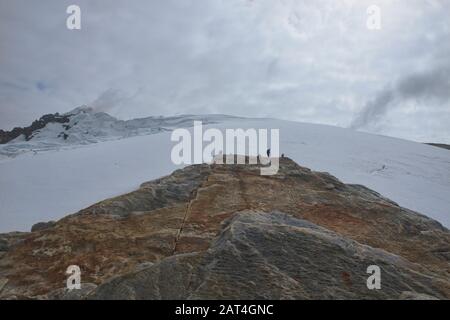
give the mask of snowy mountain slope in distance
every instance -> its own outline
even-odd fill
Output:
[[[155,134],[135,136],[129,138],[87,145],[81,147],[26,154],[0,161],[0,232],[16,230],[27,230],[36,222],[57,219],[77,211],[98,201],[136,189],[143,182],[168,174],[177,168],[170,160],[171,149],[175,143],[170,141],[170,132],[160,132]],[[280,150],[301,165],[317,171],[327,171],[344,182],[364,185],[395,201],[400,205],[427,215],[449,227],[450,223],[450,151],[423,144],[329,126],[268,119],[236,119],[205,126],[223,130],[227,128],[280,128]]]
[[[171,130],[174,128],[191,126],[194,120],[200,120],[204,123],[216,123],[238,118],[225,115],[183,115],[167,117],[151,117],[128,120],[119,120],[103,112],[96,112],[91,107],[83,106],[61,115],[68,116],[70,120],[65,123],[59,123],[55,122],[46,124],[44,128],[34,131],[32,135],[27,139],[22,135],[7,143],[0,146],[0,158],[13,157],[19,154],[31,151],[36,152],[56,149],[67,148],[110,140],[114,140],[136,136],[152,134]]]

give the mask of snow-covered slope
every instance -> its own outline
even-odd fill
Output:
[[[140,183],[168,174],[177,168],[170,160],[171,149],[174,143],[170,141],[170,132],[162,130],[157,133],[136,135],[128,138],[69,148],[59,148],[35,153],[30,152],[0,161],[0,232],[16,230],[27,230],[36,222],[60,218],[105,198],[121,194],[137,188]],[[207,126],[221,129],[230,128],[280,128],[281,151],[301,165],[320,171],[327,171],[347,183],[362,184],[397,202],[402,206],[415,210],[436,219],[446,226],[450,227],[450,151],[436,147],[403,140],[357,132],[342,128],[269,119],[214,118],[208,120],[215,123]],[[173,127],[192,125],[193,116],[180,117],[174,120]],[[206,120],[207,116],[195,118]]]

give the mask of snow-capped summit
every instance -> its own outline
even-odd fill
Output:
[[[0,158],[5,157],[13,157],[19,154],[31,151],[35,152],[49,150],[78,146],[110,140],[114,140],[136,136],[152,134],[170,130],[180,127],[188,127],[192,126],[194,120],[201,120],[204,124],[219,123],[231,119],[236,119],[236,117],[221,115],[205,115],[201,116],[191,115],[183,115],[167,117],[150,117],[128,120],[120,120],[104,112],[97,112],[94,108],[84,105],[63,114],[45,115],[28,127],[24,128],[16,128],[14,138],[10,140],[5,144],[0,144]],[[5,136],[12,133],[6,132]]]

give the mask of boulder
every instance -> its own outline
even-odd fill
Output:
[[[57,223],[54,221],[51,221],[47,222],[40,222],[33,225],[31,229],[31,232],[35,232],[45,230],[54,226]]]

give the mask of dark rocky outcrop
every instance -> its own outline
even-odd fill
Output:
[[[426,143],[426,144],[437,147],[445,149],[450,150],[450,145],[446,144],[436,143]]]
[[[7,251],[9,247],[8,243],[5,239],[1,239],[0,237],[0,252],[5,252]]]
[[[31,232],[34,232],[44,230],[53,227],[55,225],[55,221],[50,221],[46,222],[40,222],[33,225],[31,229]]]
[[[0,144],[4,144],[9,142],[9,141],[13,140],[22,135],[24,135],[25,140],[30,140],[35,132],[40,129],[44,128],[48,123],[66,123],[70,121],[70,115],[61,115],[56,113],[54,114],[47,114],[41,117],[40,119],[33,121],[31,125],[27,127],[17,127],[10,131],[6,131],[0,130]]]
[[[400,206],[364,186],[344,184],[330,174],[315,172],[300,166],[288,158],[281,158],[278,175],[261,177],[259,165],[197,165],[178,170],[166,177],[145,183],[136,191],[101,202],[63,219],[47,229],[19,235],[0,259],[0,298],[91,299],[166,299],[228,298],[322,299],[450,299],[450,232],[436,221]],[[67,266],[80,265],[83,283],[91,283],[85,291],[68,294],[64,289]],[[366,285],[367,267],[376,264],[382,269],[382,290],[369,290]]]

